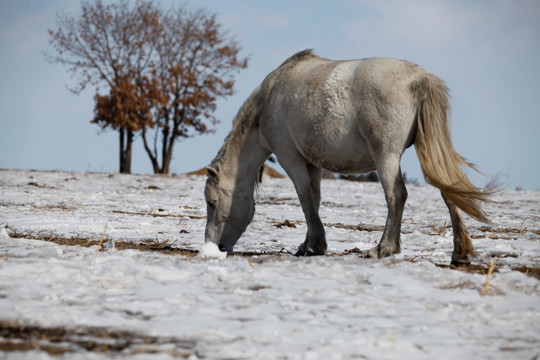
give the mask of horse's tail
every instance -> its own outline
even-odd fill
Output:
[[[455,151],[452,145],[449,132],[447,114],[449,109],[448,96],[448,90],[442,80],[431,74],[425,73],[411,83],[410,88],[415,99],[417,108],[416,113],[417,130],[415,140],[415,147],[426,181],[436,187],[459,208],[477,220],[484,222],[489,222],[480,206],[480,202],[488,200],[489,193],[481,190],[474,186],[463,171],[460,165],[465,165],[477,171],[474,165],[469,162]]]

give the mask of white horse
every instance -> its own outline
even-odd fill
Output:
[[[440,79],[408,61],[385,58],[376,58],[348,61],[333,61],[316,56],[309,49],[295,54],[267,76],[262,83],[243,104],[234,121],[233,128],[216,157],[208,167],[205,194],[207,205],[207,222],[204,241],[217,244],[222,249],[230,252],[253,218],[255,208],[254,193],[259,169],[272,152],[294,183],[308,226],[306,238],[296,255],[323,255],[327,248],[324,228],[319,216],[321,169],[342,173],[358,173],[377,170],[386,198],[388,214],[384,231],[379,244],[368,252],[368,256],[378,258],[400,253],[400,227],[407,194],[400,168],[400,160],[404,150],[414,143],[426,181],[439,188],[450,213],[454,236],[453,263],[470,263],[469,255],[474,255],[473,246],[464,225],[460,209],[478,220],[488,222],[478,203],[487,199],[488,194],[473,186],[461,169],[461,165],[475,167],[454,151],[450,140],[447,117],[448,105],[447,88]]]

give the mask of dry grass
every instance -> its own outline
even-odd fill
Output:
[[[494,268],[494,260],[492,260],[490,264],[484,285],[480,294],[482,296],[484,296],[486,293],[489,287],[491,278]]]
[[[105,226],[103,233],[96,249],[96,251],[92,264],[94,267],[97,260],[97,257],[101,248],[102,248],[103,240],[105,239],[105,235],[108,227],[108,222]]]
[[[296,226],[302,224],[302,221],[298,220],[291,220],[293,221],[287,220],[285,220],[281,222],[272,222],[272,225],[278,228],[288,227],[292,228],[296,228]]]
[[[444,224],[440,226],[431,226],[431,230],[432,229],[438,234],[441,236],[445,237],[446,235],[446,230],[452,228],[452,225],[447,223],[447,221],[444,221]]]
[[[474,289],[476,288],[476,284],[474,282],[470,281],[460,281],[459,283],[455,284],[447,285],[440,287],[441,289],[446,290],[466,289]]]

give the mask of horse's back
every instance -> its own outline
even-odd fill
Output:
[[[394,142],[397,148],[404,147],[414,122],[414,108],[409,88],[411,81],[424,71],[419,67],[406,61],[387,58],[374,58],[345,61],[333,61],[317,57],[311,57],[286,64],[282,69],[278,68],[272,79],[272,86],[266,106],[266,113],[269,123],[267,127],[271,141],[283,147],[289,142],[310,162],[332,171],[343,172],[357,172],[373,170],[374,166],[369,149],[369,142]]]

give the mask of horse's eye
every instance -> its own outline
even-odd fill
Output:
[[[207,205],[211,208],[215,208],[216,207],[216,203],[217,201],[215,200],[213,201],[207,201]]]

